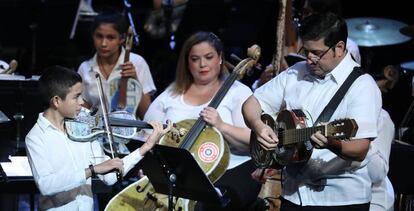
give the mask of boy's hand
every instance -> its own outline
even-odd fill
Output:
[[[171,129],[173,125],[171,121],[167,121],[167,126],[164,130],[163,125],[161,122],[149,122],[149,124],[153,127],[153,131],[152,132],[146,140],[146,141],[140,148],[140,152],[142,156],[148,151],[157,143],[159,142],[159,141],[162,137],[164,135]]]
[[[94,171],[95,169],[96,174],[105,174],[114,171],[116,171],[123,175],[123,160],[119,158],[115,158],[113,159],[107,160],[99,164],[94,166]]]

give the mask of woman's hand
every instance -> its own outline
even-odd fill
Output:
[[[217,110],[211,107],[206,107],[200,112],[200,116],[204,118],[202,119],[212,126],[217,128],[220,132],[221,125],[222,126],[224,123],[219,114]]]

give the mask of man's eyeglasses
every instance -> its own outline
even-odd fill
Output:
[[[318,63],[327,52],[334,47],[336,47],[336,44],[335,44],[331,46],[325,51],[323,52],[317,50],[313,51],[314,50],[309,50],[305,48],[302,46],[298,52],[298,54],[303,56],[309,59],[314,63]],[[310,53],[312,54],[309,54]]]

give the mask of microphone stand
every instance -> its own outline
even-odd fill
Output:
[[[138,45],[139,43],[139,35],[138,35],[134,24],[133,19],[131,12],[131,4],[127,1],[129,0],[125,0],[123,1],[125,9],[125,10],[127,13],[128,19],[133,32],[133,36],[135,41],[135,44]]]

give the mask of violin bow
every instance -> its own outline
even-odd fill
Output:
[[[107,133],[109,145],[110,145],[111,154],[112,158],[118,157],[118,155],[116,151],[114,150],[113,139],[112,127],[109,125],[111,125],[109,121],[108,114],[107,103],[105,98],[102,84],[102,80],[99,74],[97,73],[95,76],[97,79],[98,92],[100,100],[102,111],[102,112],[104,119],[105,128]]]

